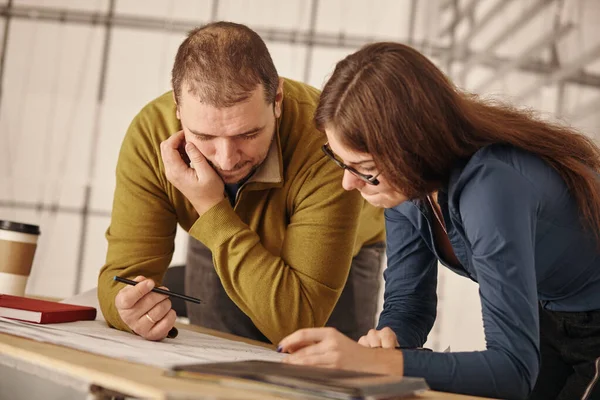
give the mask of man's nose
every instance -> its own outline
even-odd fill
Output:
[[[217,166],[221,169],[225,171],[230,171],[240,162],[241,158],[237,147],[233,141],[228,139],[223,139],[218,142],[216,146],[215,159]]]

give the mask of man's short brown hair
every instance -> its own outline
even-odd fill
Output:
[[[184,87],[201,101],[215,107],[229,107],[249,98],[258,85],[264,85],[266,103],[273,103],[277,92],[279,77],[268,50],[264,42],[257,33],[244,25],[228,22],[215,22],[191,31],[178,49],[172,71],[172,84],[176,100],[179,104],[181,93]]]

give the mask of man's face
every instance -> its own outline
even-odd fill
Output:
[[[181,122],[186,141],[192,143],[199,149],[226,184],[238,183],[252,174],[266,158],[272,141],[274,137],[276,120],[281,115],[282,86],[281,81],[274,105],[266,103],[262,84],[257,87],[249,99],[228,108],[217,108],[200,102],[195,96],[191,95],[185,86],[182,89],[177,110],[177,116]]]

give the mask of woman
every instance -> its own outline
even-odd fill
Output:
[[[377,331],[372,330],[357,343],[328,328],[300,330],[280,342],[280,351],[289,352],[286,362],[424,377],[435,390],[504,398],[563,399],[600,398],[600,384],[596,384],[600,350],[600,150],[587,138],[571,129],[537,120],[529,114],[504,105],[488,103],[458,90],[428,59],[410,47],[394,43],[372,43],[338,63],[321,96],[314,121],[329,138],[324,150],[345,172],[342,184],[346,190],[358,189],[369,203],[386,208],[387,254],[385,301]],[[436,316],[437,261],[457,273],[478,282],[487,347],[484,351],[441,353],[417,350],[425,342]]]

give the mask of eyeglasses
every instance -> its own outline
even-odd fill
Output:
[[[359,172],[355,169],[345,164],[340,160],[336,156],[331,149],[327,141],[322,147],[322,151],[333,161],[341,168],[348,171],[365,182],[371,185],[377,185],[381,182],[376,178],[381,174],[379,173],[374,176],[369,174],[364,174]]]

